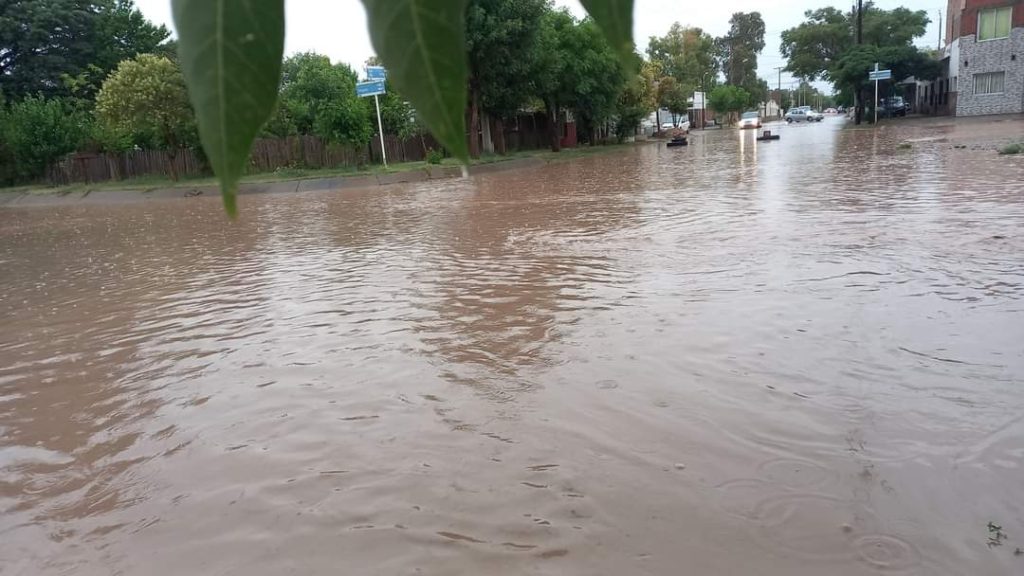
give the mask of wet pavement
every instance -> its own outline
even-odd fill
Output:
[[[0,209],[0,573],[16,575],[199,574],[417,574],[1012,575],[1024,571],[1024,453],[1024,161],[981,149],[954,149],[960,125],[907,123],[878,130],[843,130],[839,119],[818,125],[779,127],[779,142],[762,143],[734,130],[696,134],[687,148],[648,146],[539,168],[366,190],[245,197],[239,221],[227,223],[216,199],[160,200],[139,204]],[[996,123],[971,137],[1020,128]]]

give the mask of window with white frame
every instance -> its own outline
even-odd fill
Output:
[[[978,25],[977,40],[982,41],[1008,38],[1010,34],[1012,17],[1012,6],[1001,7],[979,10],[978,15]]]
[[[1000,94],[1004,92],[1005,76],[1005,71],[984,73],[974,75],[974,91],[975,95],[995,94]]]

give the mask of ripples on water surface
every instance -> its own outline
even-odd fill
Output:
[[[930,140],[899,153],[898,139],[933,135],[937,130],[842,131],[836,123],[785,129],[782,141],[758,145],[750,134],[706,133],[682,151],[655,147],[465,180],[323,194],[247,196],[239,222],[227,223],[215,198],[0,211],[0,572],[7,574],[756,574],[761,575],[1022,574],[1024,562],[1012,549],[1024,545],[1024,234],[1023,163]],[[987,548],[989,520],[1010,537],[1004,547]]]

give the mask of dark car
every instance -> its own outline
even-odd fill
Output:
[[[882,99],[879,108],[879,116],[886,117],[905,117],[907,114],[909,106],[902,97],[896,97],[886,98]]]

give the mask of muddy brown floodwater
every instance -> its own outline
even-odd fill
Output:
[[[956,149],[953,125],[911,124],[884,130],[843,130],[835,119],[820,125],[782,128],[782,141],[757,144],[750,133],[707,132],[683,150],[650,146],[532,169],[371,190],[245,197],[239,221],[227,223],[217,199],[173,199],[131,204],[0,209],[0,569],[4,575],[214,574],[507,575],[1024,575],[1024,461],[1024,162],[986,150]]]

